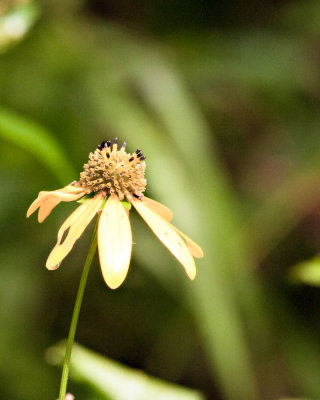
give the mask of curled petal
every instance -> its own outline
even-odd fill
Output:
[[[39,207],[38,220],[40,223],[50,214],[54,207],[60,203],[62,201],[68,202],[77,200],[82,197],[85,193],[81,192],[83,193],[72,194],[58,193],[51,193],[48,195],[44,195],[40,198],[41,202]]]
[[[40,194],[41,193],[40,191],[39,195],[33,202],[29,207],[26,214],[27,218],[35,212],[41,205],[45,203],[46,199],[46,197],[45,196]]]
[[[60,201],[54,198],[46,198],[41,204],[39,208],[38,215],[38,222],[41,223],[45,220],[46,217],[50,214],[53,209]]]
[[[141,201],[133,199],[132,203],[139,213],[155,234],[171,252],[185,268],[186,272],[190,279],[194,279],[196,275],[196,269],[195,265],[194,260],[186,244],[176,231],[171,224],[158,215],[152,211]]]
[[[59,230],[58,234],[57,243],[50,254],[47,260],[46,267],[49,269],[56,269],[71,250],[76,241],[81,235],[87,226],[91,221],[101,206],[104,197],[102,194],[98,194],[93,198],[88,200],[82,204],[68,217]],[[61,243],[63,236],[68,231],[67,235],[64,241]]]
[[[173,217],[173,213],[172,212],[169,208],[158,202],[145,196],[144,196],[142,200],[142,201],[146,207],[147,206],[150,210],[159,215],[166,220],[170,222],[171,221]]]
[[[122,205],[117,195],[112,194],[108,199],[100,217],[98,229],[98,243],[100,263],[103,276],[106,283],[110,288],[115,289],[121,285],[127,274],[130,262],[132,245],[132,236],[129,218],[127,212]]]
[[[77,200],[81,197],[87,193],[86,189],[72,186],[65,186],[67,187],[54,191],[44,191],[40,192],[38,196],[30,206],[27,212],[27,218],[35,211],[39,208],[38,222],[42,222],[49,215],[53,208],[57,205],[62,201],[72,201]]]

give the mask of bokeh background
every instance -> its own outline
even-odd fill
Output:
[[[103,140],[119,136],[133,152],[139,145],[147,156],[147,194],[173,209],[175,224],[203,246],[205,257],[197,262],[198,276],[190,283],[182,268],[135,213],[131,213],[134,241],[133,257],[126,282],[115,292],[105,287],[96,258],[91,269],[76,336],[82,347],[75,349],[69,391],[82,400],[168,399],[261,400],[293,398],[320,399],[320,126],[320,3],[315,0],[182,1],[72,0],[28,1],[0,1],[0,275],[0,398],[14,400],[56,399],[60,376],[61,347],[55,345],[67,335],[79,279],[89,244],[92,225],[80,239],[59,270],[48,272],[43,265],[55,241],[58,228],[77,204],[61,204],[41,226],[34,217],[25,219],[26,210],[40,190],[54,190],[77,178],[90,152]]]

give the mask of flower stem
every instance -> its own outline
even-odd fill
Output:
[[[79,314],[82,302],[83,295],[86,285],[88,275],[91,264],[97,247],[97,235],[98,217],[97,219],[92,237],[89,250],[84,266],[80,281],[77,295],[74,308],[67,342],[65,356],[64,360],[60,386],[59,399],[57,400],[65,400],[68,377],[69,373],[71,353],[75,335]]]

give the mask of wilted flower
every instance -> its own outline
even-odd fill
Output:
[[[58,268],[62,261],[71,250],[75,242],[81,235],[96,213],[100,214],[98,225],[98,245],[100,262],[103,276],[105,281],[109,287],[114,289],[120,286],[127,274],[130,262],[132,246],[132,234],[129,219],[129,210],[132,204],[156,235],[184,267],[190,279],[195,279],[196,269],[193,257],[203,257],[203,252],[197,244],[171,224],[173,214],[167,207],[143,195],[146,187],[145,170],[145,157],[139,148],[132,154],[125,152],[126,143],[118,150],[117,137],[112,145],[110,141],[102,142],[94,152],[90,153],[88,163],[84,165],[84,170],[80,175],[80,179],[61,189],[48,192],[44,191],[40,192],[37,199],[32,203],[27,212],[27,218],[39,208],[38,221],[42,222],[51,212],[54,207],[62,201],[72,201],[81,199],[82,204],[71,214],[63,224],[58,232],[57,243],[47,259],[46,267],[51,270]]]

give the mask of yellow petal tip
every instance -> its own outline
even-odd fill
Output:
[[[32,210],[32,204],[28,209],[26,215],[27,219],[28,218],[32,215],[35,210],[36,209]]]
[[[191,273],[187,274],[190,279],[190,280],[194,280],[196,276],[196,270],[194,273],[190,274]]]
[[[199,247],[198,249],[198,253],[197,254],[193,254],[194,257],[199,258],[203,258],[204,256],[203,250]]]
[[[52,265],[52,263],[49,263],[47,259],[46,268],[49,270],[55,270],[59,268],[61,264],[61,262],[55,265]]]
[[[118,280],[120,279],[111,279],[110,281],[110,278],[107,282],[105,279],[105,281],[107,285],[110,289],[114,290],[120,287],[121,285],[124,281],[124,279]]]

